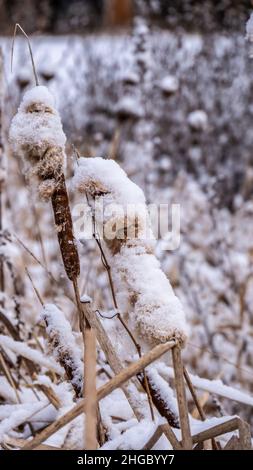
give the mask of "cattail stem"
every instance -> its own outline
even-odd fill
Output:
[[[64,265],[67,276],[71,280],[77,279],[80,273],[80,263],[73,233],[73,226],[69,203],[69,200],[63,173],[57,178],[56,188],[52,196],[52,204],[58,239]]]

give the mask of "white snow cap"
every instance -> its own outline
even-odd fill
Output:
[[[208,125],[208,117],[206,113],[202,110],[197,110],[192,112],[188,115],[188,116],[187,120],[191,128],[195,130],[206,130]]]
[[[40,103],[45,105],[53,109],[55,106],[55,99],[51,93],[49,91],[47,87],[43,86],[36,86],[25,93],[22,101],[19,108],[19,111],[26,111],[27,107],[32,104],[35,103]]]
[[[160,87],[163,92],[167,94],[172,94],[178,91],[179,86],[179,82],[176,76],[168,75],[162,79],[160,83]]]
[[[36,146],[38,150],[38,156],[40,156],[40,148],[43,153],[45,146],[58,146],[62,148],[64,147],[66,141],[66,137],[63,131],[60,117],[57,110],[55,108],[55,101],[53,96],[45,86],[36,86],[25,93],[17,113],[12,120],[10,131],[10,140],[14,150],[17,153],[23,154],[24,148],[26,146],[31,147]]]
[[[73,187],[81,192],[85,190],[86,186],[90,185],[91,181],[95,181],[100,183],[102,188],[109,190],[116,202],[123,205],[130,204],[136,204],[140,203],[145,204],[145,197],[143,191],[134,183],[128,178],[124,170],[112,159],[104,159],[99,157],[93,158],[83,158],[85,157],[79,159],[75,169],[75,174],[72,181]]]

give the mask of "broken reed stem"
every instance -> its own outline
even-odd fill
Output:
[[[179,410],[180,424],[182,436],[182,445],[185,450],[192,450],[192,441],[189,420],[187,404],[185,388],[184,380],[183,365],[181,355],[181,350],[179,346],[175,346],[172,350],[173,363],[175,374],[175,381],[177,396],[178,406]]]
[[[97,401],[96,378],[96,337],[93,330],[89,328],[85,328],[85,353],[84,357],[85,373],[84,390],[85,404],[84,408],[85,416],[85,439],[84,448],[87,450],[96,450],[97,446]]]
[[[126,368],[97,390],[97,399],[98,401],[104,398],[115,390],[123,385],[127,381],[137,374],[146,367],[171,349],[175,347],[176,343],[174,340],[159,345],[154,348],[137,361]],[[56,432],[81,414],[85,405],[85,399],[83,399],[68,412],[50,425],[37,435],[27,444],[23,448],[23,450],[32,450]]]

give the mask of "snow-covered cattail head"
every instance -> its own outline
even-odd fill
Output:
[[[103,239],[110,266],[120,313],[124,315],[137,337],[142,339],[145,344],[152,345],[175,338],[181,345],[185,344],[188,334],[188,330],[183,309],[179,300],[175,295],[168,279],[161,269],[159,263],[154,254],[153,245],[154,241],[143,191],[133,182],[128,177],[115,161],[101,158],[80,158],[78,162],[73,180],[73,187],[81,194],[85,193],[92,197],[102,201],[103,210],[101,212],[95,208],[94,214],[96,223],[103,227]],[[112,228],[111,232],[107,230],[107,227]]]
[[[10,131],[10,140],[15,154],[22,157],[25,163],[24,172],[30,176],[37,176],[40,182],[56,178],[58,174],[62,172],[65,161],[65,154],[64,150],[66,139],[59,114],[55,107],[54,98],[47,88],[43,86],[36,86],[25,93],[17,113],[12,120]],[[48,189],[48,185],[46,185],[45,198],[47,197]],[[43,198],[44,184],[40,192]]]
[[[10,131],[10,139],[14,151],[17,155],[22,157],[25,163],[25,172],[30,177],[30,181],[37,184],[37,188],[40,198],[47,201],[51,199],[52,203],[58,239],[66,273],[71,281],[75,279],[79,276],[80,269],[78,254],[74,239],[72,221],[64,176],[65,148],[66,137],[63,131],[60,116],[55,108],[54,99],[52,95],[46,87],[42,86],[37,86],[26,93],[25,94],[17,113],[12,120]]]

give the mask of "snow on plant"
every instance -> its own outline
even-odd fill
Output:
[[[53,353],[58,362],[64,367],[67,377],[70,381],[74,389],[77,396],[78,397],[82,396],[83,390],[83,367],[81,359],[81,355],[76,343],[71,327],[64,315],[54,304],[45,304],[41,316],[46,324],[46,331],[48,336],[48,340],[53,349]]]
[[[25,163],[25,172],[30,176],[36,176],[39,181],[39,190],[40,196],[47,201],[52,195],[56,185],[56,178],[63,170],[65,159],[65,146],[66,138],[62,128],[61,119],[55,107],[54,98],[46,87],[42,86],[37,86],[26,92],[17,113],[12,120],[10,131],[10,139],[14,151],[17,155],[22,156]]]
[[[96,209],[96,221],[99,230],[102,228],[116,290],[119,307],[121,311],[146,344],[151,344],[165,341],[174,337],[183,345],[186,340],[188,331],[183,310],[180,301],[175,295],[169,281],[161,269],[159,263],[154,254],[154,246],[152,242],[152,232],[149,224],[147,234],[147,222],[149,218],[145,204],[145,198],[141,189],[129,179],[126,174],[115,161],[98,158],[80,158],[78,162],[73,180],[73,187],[82,194],[86,194],[103,201],[103,210],[99,213]],[[131,204],[131,211],[126,210]]]

